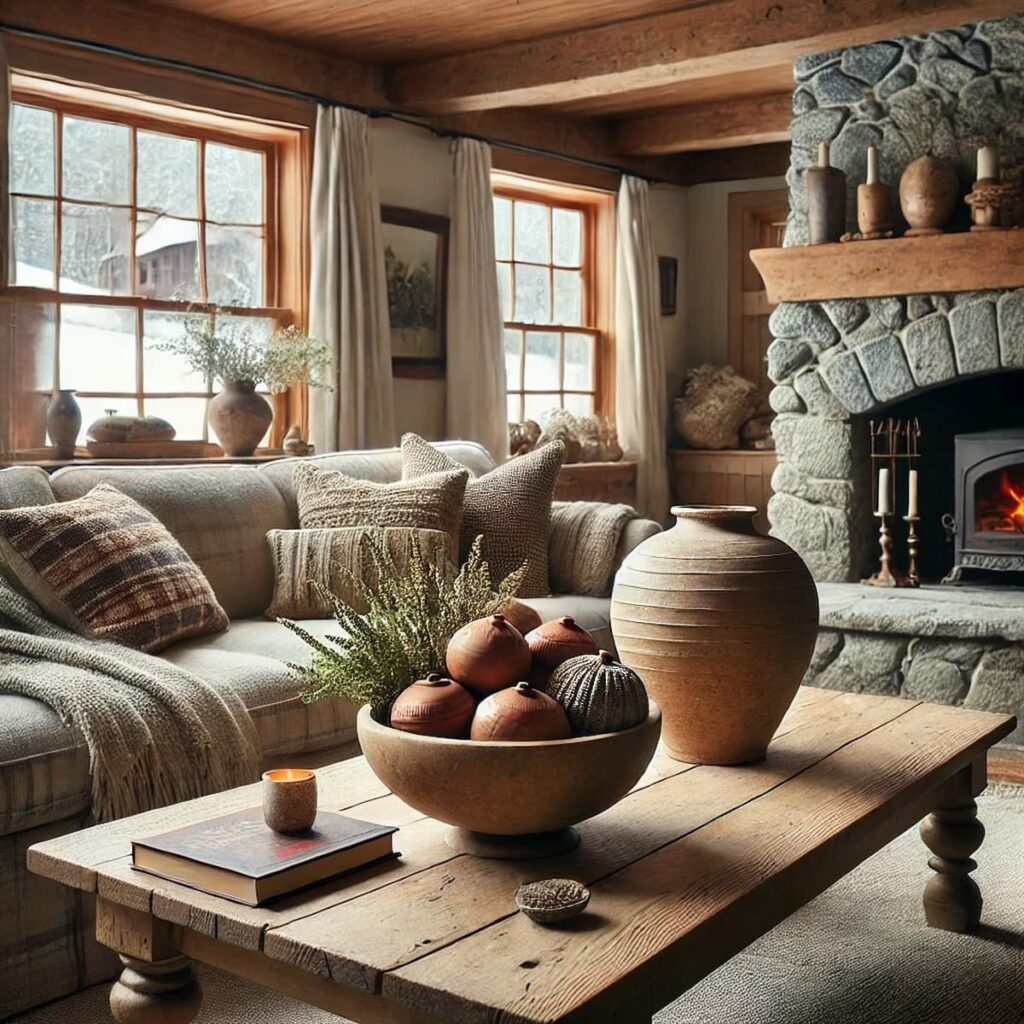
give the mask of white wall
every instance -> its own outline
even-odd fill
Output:
[[[373,123],[374,157],[380,202],[450,217],[450,198],[452,169],[449,140],[435,135],[427,130],[382,117]],[[399,378],[394,380],[395,412],[398,435],[411,430],[430,440],[443,439],[445,435],[445,381],[441,379],[422,380]]]
[[[652,224],[657,255],[673,257],[678,261],[677,296],[676,314],[659,318],[666,368],[666,389],[668,396],[677,393],[687,362],[687,311],[691,301],[687,286],[687,268],[690,258],[688,242],[688,190],[677,186],[656,183],[650,190]]]
[[[728,311],[728,203],[730,193],[771,190],[787,187],[783,176],[696,185],[687,190],[685,291],[687,295],[685,323],[685,350],[682,357],[683,370],[706,362],[723,364],[727,361]]]

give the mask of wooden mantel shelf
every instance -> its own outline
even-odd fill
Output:
[[[984,232],[968,232],[908,238],[752,250],[749,255],[763,278],[770,303],[968,291],[1024,287],[1024,229],[1009,229]]]

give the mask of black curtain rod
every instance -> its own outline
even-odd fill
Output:
[[[0,29],[12,35],[54,42],[105,55],[110,55],[153,66],[200,74],[226,83],[244,86],[316,104],[351,109],[375,119],[386,118],[422,128],[441,138],[466,138],[529,154],[555,158],[574,164],[641,178],[651,182],[660,180],[655,176],[610,163],[561,153],[525,144],[492,138],[476,133],[458,131],[436,127],[424,119],[389,109],[342,102],[307,91],[277,85],[247,76],[239,75],[168,58],[154,57],[109,44],[97,43],[54,32],[24,28],[0,21]]]

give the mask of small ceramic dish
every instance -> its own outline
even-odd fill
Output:
[[[516,892],[515,899],[518,909],[536,923],[547,925],[563,922],[580,915],[588,905],[591,895],[590,890],[579,882],[570,879],[552,878],[520,885]]]

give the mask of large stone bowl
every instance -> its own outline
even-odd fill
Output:
[[[607,809],[624,796],[643,774],[655,751],[661,731],[661,711],[652,703],[646,721],[620,732],[542,742],[475,741],[421,736],[387,727],[374,720],[367,705],[358,714],[357,729],[362,751],[375,774],[401,800],[428,816],[454,826],[447,840],[458,851],[491,857],[531,857],[563,852],[577,847],[580,836],[570,827]]]

